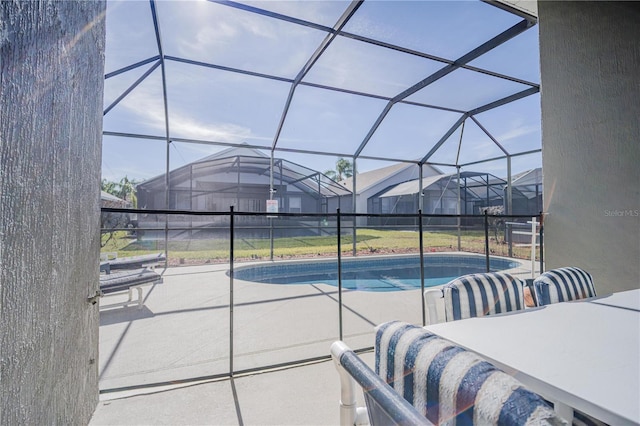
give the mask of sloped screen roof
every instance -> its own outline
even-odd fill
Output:
[[[134,141],[146,145],[144,159],[161,163],[147,177],[157,175],[164,167],[163,154],[172,155],[171,166],[200,157],[204,147],[213,150],[242,144],[280,154],[319,154],[357,159],[379,159],[439,165],[464,165],[540,151],[539,90],[537,36],[534,18],[524,18],[492,5],[477,1],[207,1],[107,1],[107,40],[105,84],[104,159],[115,169],[115,154],[108,146],[113,139],[124,138],[135,152]],[[162,143],[173,148],[164,150]]]
[[[473,172],[460,172],[461,183],[461,187],[475,197],[480,198],[487,198],[502,197],[502,192],[506,182],[503,180],[489,174]],[[416,194],[420,192],[420,184],[419,180],[413,180],[399,184],[379,195],[380,198],[391,197]],[[422,185],[423,191],[436,184],[441,188],[445,188],[450,189],[458,187],[457,174],[440,175],[432,176],[423,179]]]
[[[235,156],[224,156],[212,158],[206,158],[175,170],[171,172],[170,181],[174,184],[178,184],[182,181],[193,180],[203,176],[212,176],[225,173],[248,174],[270,177],[271,158],[239,155]],[[286,160],[275,159],[273,178],[276,184],[280,182],[297,186],[306,192],[327,197],[350,195],[350,191],[338,183],[318,172]],[[163,190],[165,183],[165,176],[161,175],[138,185],[138,189],[153,190]]]

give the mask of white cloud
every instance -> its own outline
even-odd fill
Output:
[[[232,123],[211,123],[205,124],[189,116],[180,114],[172,114],[171,123],[171,133],[175,135],[184,135],[189,138],[234,143],[240,143],[251,137],[251,129],[243,126]]]
[[[531,124],[523,124],[506,131],[498,136],[497,137],[497,141],[506,141],[537,132],[541,129],[539,126]]]
[[[240,143],[252,136],[252,131],[248,127],[229,122],[205,122],[195,117],[191,113],[178,110],[170,105],[170,131],[173,136],[195,139],[235,143]],[[147,86],[140,86],[130,94],[122,104],[133,121],[139,124],[140,128],[149,130],[154,134],[165,134],[165,121],[164,106],[162,100],[162,94],[156,85],[151,84]]]

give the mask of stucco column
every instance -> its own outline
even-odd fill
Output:
[[[99,202],[105,33],[103,1],[0,1],[0,284],[1,336],[0,355],[1,397],[0,425],[87,424],[98,400],[98,306],[87,301],[98,289],[99,233]]]
[[[601,294],[640,287],[640,99],[640,43],[640,6],[634,2],[585,2],[539,1],[538,5],[540,32],[541,88],[544,186],[545,234],[545,260],[547,269],[563,266],[579,266],[593,275],[597,292]]]

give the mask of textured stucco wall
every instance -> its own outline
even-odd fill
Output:
[[[99,229],[99,198],[104,60],[104,2],[40,1],[4,1],[0,2],[0,284],[1,336],[0,359],[0,425],[87,424],[98,401],[98,310],[86,301],[98,283]]]
[[[544,203],[548,214],[545,224],[545,258],[547,268],[571,265],[580,266],[593,274],[599,294],[640,287],[640,24],[640,2],[560,2],[540,1],[538,5],[540,32],[542,128],[543,141]]]

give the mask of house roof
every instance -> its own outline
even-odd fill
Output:
[[[366,190],[384,180],[409,167],[413,167],[413,164],[405,163],[399,163],[362,173],[358,173],[356,177],[356,194]],[[353,185],[353,176],[340,182],[342,184],[347,188],[352,189]]]
[[[532,199],[540,195],[540,191],[538,187],[543,184],[542,168],[537,168],[523,172],[513,177],[512,182],[512,188],[517,189],[521,194],[529,199]]]
[[[501,191],[503,180],[487,173],[466,171],[460,173],[460,177],[465,180],[466,185],[463,185],[463,188],[478,198],[483,198],[488,184],[491,187],[499,185]],[[417,179],[401,183],[386,191],[379,195],[380,198],[416,194],[420,191],[420,183],[418,178]],[[446,181],[443,187],[447,188],[451,182],[457,178],[457,172],[450,174],[442,174],[434,176],[429,176],[423,179],[422,185],[423,190],[428,188],[433,185]],[[491,188],[491,192],[494,196],[499,195],[495,188]],[[482,178],[482,181],[472,182],[477,177]],[[472,184],[468,183],[471,178]]]
[[[512,181],[512,186],[535,185],[542,184],[542,168],[538,168],[526,171],[513,176]]]
[[[417,179],[398,184],[389,190],[380,195],[380,197],[389,197],[407,195],[417,194],[419,192],[419,188],[420,184],[419,179]],[[423,178],[423,190],[447,176],[452,176],[450,175],[436,175]]]
[[[412,163],[397,163],[385,167],[357,174],[356,179],[356,193],[360,193],[365,191],[378,184],[411,167],[415,168],[417,166]],[[353,176],[340,182],[342,185],[351,190],[353,185]],[[437,173],[440,173],[440,170],[433,166],[427,165],[422,166],[427,167],[433,170]]]
[[[115,196],[104,191],[101,191],[101,200],[106,201],[115,202],[126,203],[126,201]]]

